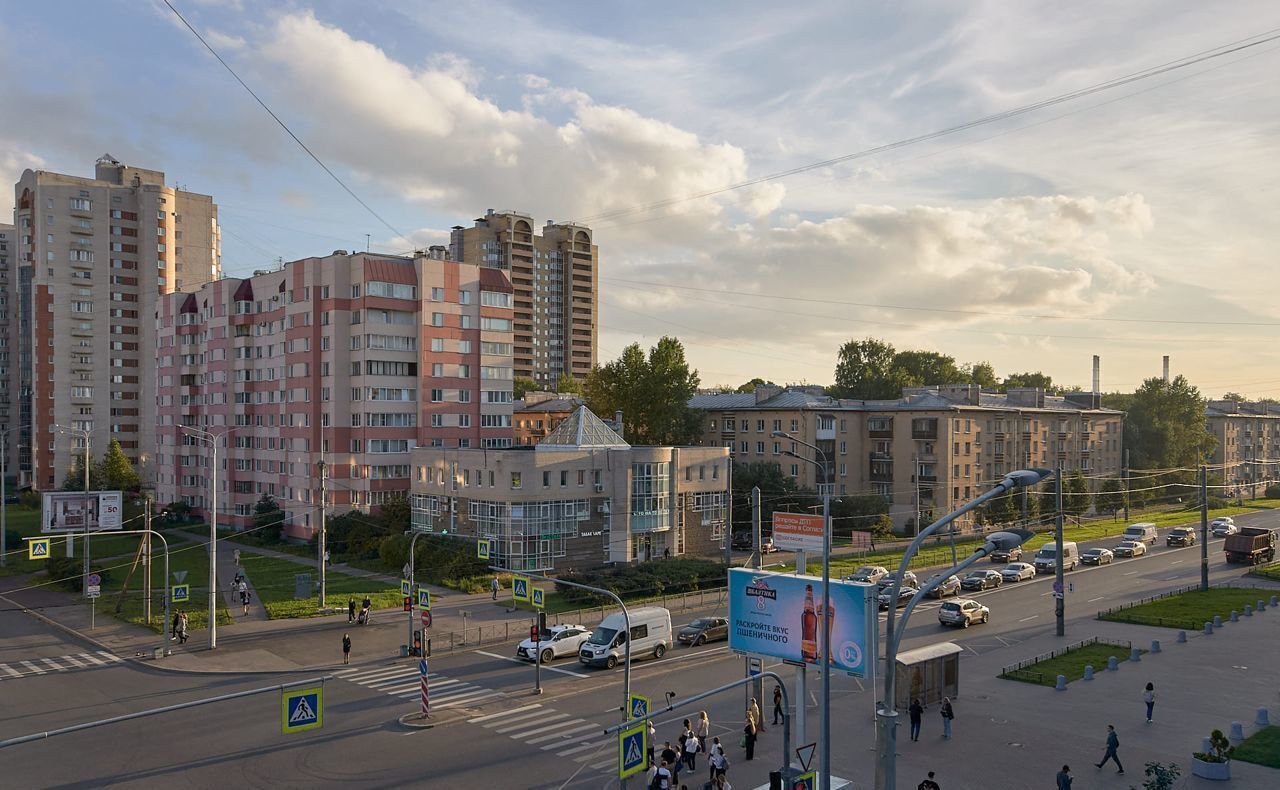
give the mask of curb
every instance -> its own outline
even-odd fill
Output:
[[[0,593],[0,599],[5,601],[20,611],[62,631],[74,637],[89,643],[100,649],[115,655],[116,651],[110,646],[92,637],[63,624]],[[136,660],[136,657],[131,657],[125,660]]]
[[[450,709],[441,714],[425,717],[419,712],[402,715],[397,720],[400,725],[413,730],[425,730],[466,718],[460,710]]]

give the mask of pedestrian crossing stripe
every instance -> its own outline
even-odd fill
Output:
[[[42,559],[46,559],[51,556],[50,549],[51,538],[28,538],[28,560]]]
[[[282,692],[282,733],[287,734],[309,729],[320,728],[322,724],[321,687]]]
[[[420,700],[421,668],[416,662],[408,667],[403,665],[369,669],[365,668],[340,671],[333,673],[342,679],[400,699]],[[469,708],[508,698],[503,692],[464,682],[428,671],[432,709],[441,709],[453,707]]]
[[[124,661],[124,659],[106,651],[99,650],[94,653],[83,653],[53,657],[43,657],[30,660],[12,660],[8,663],[0,662],[0,681],[55,672],[70,671],[103,667]]]

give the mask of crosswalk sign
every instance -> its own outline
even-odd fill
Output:
[[[647,760],[648,736],[646,725],[642,722],[638,726],[618,732],[619,744],[619,778],[624,779],[646,769]]]
[[[176,603],[185,602],[189,600],[190,596],[190,584],[180,584],[172,586],[171,602]]]
[[[635,694],[631,694],[629,700],[629,705],[630,717],[634,719],[647,717],[649,712],[649,698]]]
[[[529,602],[529,578],[521,576],[514,576],[512,588],[514,601]]]
[[[401,592],[402,596],[411,596],[413,586],[411,581],[407,579],[402,579],[401,584]]]
[[[429,590],[419,588],[418,593],[418,605],[421,610],[430,610],[431,606]]]
[[[817,786],[816,776],[816,772],[809,771],[793,779],[789,789],[787,790],[816,790]]]
[[[321,728],[322,722],[322,689],[318,687],[292,691],[282,692],[282,733],[287,734],[309,729]]]
[[[491,548],[489,539],[485,538],[480,538],[477,543],[477,559],[488,560],[491,554]]]
[[[535,587],[530,590],[532,606],[537,609],[543,609],[546,602],[544,598],[545,594],[544,590],[540,588]]]
[[[51,554],[50,546],[51,542],[51,538],[28,538],[28,559],[32,560],[49,558]]]

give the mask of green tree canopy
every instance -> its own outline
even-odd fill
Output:
[[[562,373],[558,379],[556,387],[556,392],[562,394],[579,394],[582,390],[582,382],[568,374]]]
[[[400,534],[410,529],[411,517],[411,510],[408,497],[402,494],[393,496],[384,501],[379,510],[379,519],[389,534]]]
[[[531,378],[516,376],[513,381],[513,399],[518,400],[523,399],[526,393],[530,391],[537,391],[539,387],[536,381]]]
[[[787,512],[821,512],[804,509],[822,502],[813,490],[798,485],[795,479],[783,473],[781,466],[777,462],[757,461],[745,463],[733,462],[732,497],[734,531],[750,531],[752,522],[751,489],[758,486],[761,490],[762,525],[767,534],[774,510]]]
[[[841,496],[831,501],[832,537],[849,537],[855,531],[875,532],[882,524],[882,516],[886,517],[889,512],[889,505],[884,497],[876,494]],[[892,519],[888,524],[892,527]]]
[[[1234,392],[1227,392],[1222,396],[1221,400],[1226,400],[1240,402],[1246,402],[1248,399],[1241,394]]]
[[[636,445],[676,445],[696,443],[701,433],[701,417],[699,412],[690,408],[689,401],[697,391],[699,380],[697,372],[689,367],[682,344],[676,338],[663,337],[649,351],[647,358],[638,343],[627,346],[618,360],[593,368],[584,383],[583,396],[589,408],[598,415],[610,415],[622,410],[627,441]]]
[[[73,456],[71,469],[67,473],[62,486],[64,491],[80,491],[85,489],[84,474],[84,452],[76,452]],[[102,490],[102,469],[100,464],[96,464],[90,461],[88,486],[90,490]]]
[[[754,393],[757,387],[763,385],[770,385],[773,383],[757,377],[741,385],[734,390],[734,392],[741,393]]]
[[[1099,513],[1114,514],[1124,508],[1124,499],[1123,482],[1117,478],[1106,478],[1101,484],[1095,498],[1095,510]]]
[[[984,389],[996,389],[999,384],[994,368],[989,362],[984,361],[969,365],[963,365],[960,371],[962,379],[981,386]]]
[[[1131,449],[1131,467],[1141,469],[1188,467],[1198,464],[1213,451],[1215,439],[1206,429],[1205,398],[1180,374],[1168,383],[1161,377],[1148,378],[1135,393],[1124,423],[1124,446]]]
[[[1053,383],[1051,376],[1040,372],[1024,372],[1022,373],[1012,373],[1007,376],[1002,383],[1002,389],[1006,391],[1011,388],[1039,388],[1051,393],[1059,392]]]
[[[117,490],[130,492],[137,491],[140,486],[140,478],[132,463],[124,453],[119,441],[113,437],[110,443],[101,463],[101,478],[106,490]]]
[[[834,397],[858,399],[887,399],[900,397],[902,388],[906,383],[906,376],[894,365],[897,353],[892,344],[873,338],[858,341],[852,340],[842,345],[839,350],[833,385],[829,393]]]
[[[1067,474],[1063,481],[1063,513],[1078,517],[1089,511],[1091,497],[1089,496],[1088,484],[1082,472],[1076,469]]]
[[[924,386],[959,383],[968,379],[957,366],[954,358],[934,351],[909,350],[899,352],[894,356],[893,365],[907,386]]]
[[[283,529],[283,513],[273,496],[263,493],[255,504],[255,529],[258,535],[265,541],[280,541]]]

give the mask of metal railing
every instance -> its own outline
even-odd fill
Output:
[[[1042,684],[1051,679],[1049,675],[1027,670],[1029,668],[1045,661],[1060,657],[1092,645],[1101,645],[1112,646],[1123,650],[1123,656],[1127,659],[1132,647],[1131,641],[1123,640],[1115,640],[1092,637],[1016,663],[1002,667],[999,677],[1011,679],[1026,680]]]

